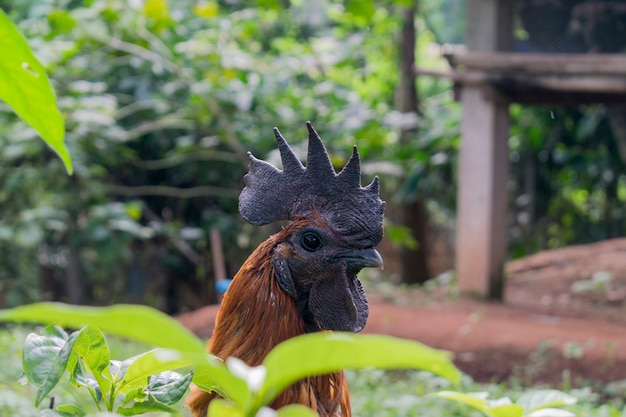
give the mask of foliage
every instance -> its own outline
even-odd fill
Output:
[[[88,326],[68,335],[59,326],[47,326],[42,335],[30,334],[26,339],[23,355],[24,372],[29,381],[38,386],[35,405],[39,405],[57,384],[65,371],[69,372],[71,382],[77,386],[87,388],[96,404],[98,410],[114,411],[122,415],[133,415],[153,411],[173,411],[170,407],[181,399],[191,381],[192,371],[183,375],[172,371],[156,372],[154,368],[145,370],[146,357],[153,357],[153,350],[123,361],[110,360],[110,351],[102,333],[96,327]],[[73,415],[83,417],[88,413],[74,404],[60,404],[55,409],[58,416]]]
[[[524,392],[514,404],[508,397],[505,397],[494,400],[487,400],[488,392],[471,393],[467,394],[457,392],[443,391],[433,394],[439,397],[462,403],[481,411],[490,417],[539,417],[543,416],[564,417],[573,417],[576,415],[566,410],[554,408],[557,407],[574,404],[577,399],[560,391],[552,390],[537,390]]]
[[[0,65],[0,99],[4,100],[19,116],[36,130],[43,139],[61,158],[68,173],[72,174],[72,165],[68,151],[63,141],[65,135],[63,118],[57,107],[55,96],[44,68],[34,55],[23,37],[4,12],[0,8],[0,39],[4,57]]]
[[[67,314],[76,308],[57,304],[35,305],[0,311],[0,321],[61,321],[67,326],[75,327],[88,323],[86,327],[69,335],[56,326],[48,326],[42,335],[28,335],[23,356],[25,375],[38,387],[36,403],[40,403],[58,382],[65,369],[69,372],[71,381],[87,388],[95,402],[125,415],[131,415],[146,409],[165,410],[182,393],[192,374],[173,374],[174,370],[194,365],[193,382],[201,388],[220,392],[227,399],[214,402],[209,411],[220,415],[225,409],[242,416],[255,416],[260,409],[269,405],[284,388],[306,376],[337,371],[347,367],[358,369],[367,367],[427,369],[454,382],[459,382],[460,374],[451,362],[447,353],[434,350],[418,343],[381,336],[364,336],[340,333],[315,333],[294,338],[282,343],[272,350],[260,367],[250,368],[235,358],[229,358],[225,363],[209,355],[204,354],[201,341],[190,339],[175,340],[162,329],[174,330],[179,335],[187,331],[156,310],[144,310],[139,318],[134,316],[136,310],[131,306],[116,306],[116,310],[106,309],[91,309],[87,315],[84,309],[76,309],[77,315]],[[119,333],[128,337],[127,329],[135,329],[138,340],[155,342],[162,347],[136,356],[125,361],[111,361],[109,349],[101,332],[89,322],[96,324],[106,323],[111,332],[121,329]],[[279,411],[279,415],[311,415],[301,407],[291,406],[285,410]],[[81,410],[68,406],[58,409],[85,415]],[[161,394],[160,387],[168,384],[177,389],[167,390],[170,394]],[[307,361],[302,361],[302,351],[308,351]]]
[[[457,389],[462,392],[488,392],[491,398],[507,397],[516,399],[531,387],[520,385],[514,381],[487,384],[474,382],[467,375],[463,376],[460,386],[451,386],[449,381],[428,372],[398,370],[390,371],[365,369],[361,370],[348,370],[346,374],[350,388],[353,414],[364,417],[394,417],[398,416],[415,417],[423,416],[478,417],[484,414],[461,404],[426,394],[442,390]],[[20,417],[37,417],[41,413],[32,406],[37,390],[33,384],[20,384],[18,380],[22,372],[21,354],[25,339],[34,329],[21,326],[5,325],[0,328],[0,367],[3,371],[0,375],[0,415]],[[577,405],[566,407],[577,415],[595,417],[618,416],[623,415],[623,381],[616,381],[612,383],[593,385],[585,383],[584,388],[558,387],[578,399]],[[84,409],[92,407],[93,401],[85,389],[77,389],[69,383],[69,378],[64,378],[54,390],[55,404],[74,403]],[[106,339],[111,349],[111,358],[127,358],[148,350],[147,346],[107,335]],[[186,415],[180,403],[174,406],[180,416]],[[152,413],[151,415],[163,415],[163,413]]]
[[[549,108],[543,107],[525,108],[513,105],[510,146],[513,175],[517,180],[513,190],[512,206],[515,220],[512,230],[512,252],[515,257],[541,248],[554,248],[572,244],[587,243],[623,235],[624,214],[622,208],[625,196],[624,160],[620,157],[620,141],[611,127],[611,113],[603,106],[571,108]]]
[[[207,3],[191,8],[186,1],[132,3],[116,1],[12,3],[7,12],[17,23],[52,76],[67,127],[67,138],[76,169],[75,178],[64,178],[41,150],[26,127],[0,112],[0,154],[7,174],[1,176],[3,212],[0,221],[0,245],[5,253],[14,252],[0,263],[2,275],[10,277],[2,291],[5,304],[16,305],[35,299],[38,287],[46,298],[81,303],[105,299],[109,302],[145,302],[173,313],[182,307],[205,305],[211,292],[211,275],[209,229],[218,228],[222,233],[230,274],[267,231],[256,231],[236,217],[236,198],[245,169],[247,148],[260,157],[274,147],[270,128],[277,123],[295,145],[306,120],[313,120],[338,164],[345,162],[355,141],[363,154],[365,174],[399,175],[403,164],[392,154],[399,143],[392,109],[395,74],[394,35],[399,26],[394,3],[367,1],[344,7],[343,2],[293,2],[287,9],[259,5]],[[27,260],[38,254],[41,268],[34,268]],[[367,14],[356,4],[369,3]]]

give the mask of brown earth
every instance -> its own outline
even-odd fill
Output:
[[[544,252],[508,263],[506,268],[508,277],[504,303],[486,303],[454,296],[454,288],[439,285],[430,290],[369,290],[370,316],[364,332],[390,335],[416,340],[431,346],[454,351],[458,367],[479,381],[501,381],[516,376],[522,383],[541,382],[559,384],[566,380],[576,386],[588,381],[614,381],[626,379],[626,239],[617,239],[594,244],[577,246]],[[208,307],[180,316],[180,321],[199,336],[208,337],[212,331],[217,305]]]

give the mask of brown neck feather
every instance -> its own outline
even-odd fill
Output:
[[[215,329],[208,346],[209,352],[223,359],[233,356],[241,359],[251,366],[260,365],[268,353],[278,344],[288,339],[305,333],[303,320],[296,308],[294,300],[280,288],[274,276],[272,261],[273,251],[277,244],[283,241],[292,233],[307,224],[307,219],[299,219],[265,241],[253,252],[235,276],[222,302],[216,321]],[[332,374],[310,377],[296,383],[283,392],[271,406],[277,409],[288,404],[300,404],[313,408],[321,417],[334,416],[340,407],[342,417],[351,417],[348,388],[343,372]],[[204,417],[209,403],[217,394],[195,389],[186,401],[196,417]]]

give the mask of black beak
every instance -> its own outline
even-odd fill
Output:
[[[377,267],[382,269],[384,265],[382,258],[378,251],[373,248],[366,248],[368,249],[363,249],[340,253],[334,257],[337,260],[341,260],[346,262],[349,270],[355,270],[357,272],[366,267]]]

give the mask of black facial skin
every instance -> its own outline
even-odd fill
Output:
[[[276,278],[282,289],[292,296],[296,302],[297,307],[305,321],[306,331],[332,330],[358,332],[365,326],[368,314],[368,303],[356,274],[364,267],[382,267],[382,260],[378,252],[373,247],[357,247],[331,231],[329,227],[311,225],[295,232],[288,241],[277,246],[273,259],[276,270]]]

